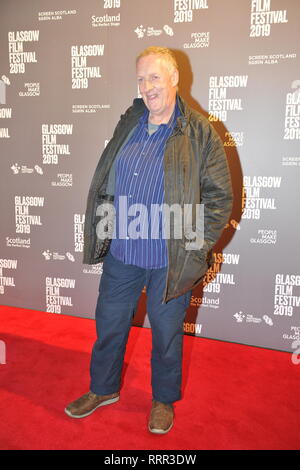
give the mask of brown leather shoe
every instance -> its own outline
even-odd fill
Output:
[[[83,418],[90,415],[92,413],[99,407],[117,402],[119,399],[119,393],[116,393],[108,395],[101,396],[97,395],[90,391],[83,396],[72,402],[65,408],[65,413],[69,416],[73,418]]]
[[[157,434],[164,434],[168,432],[172,428],[173,424],[174,417],[173,404],[166,404],[153,400],[152,405],[148,427],[150,432]]]

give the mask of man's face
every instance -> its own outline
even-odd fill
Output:
[[[173,111],[175,102],[176,93],[176,89],[178,82],[178,72],[175,68],[170,71],[165,61],[161,56],[154,54],[150,54],[150,55],[140,58],[137,65],[137,78],[140,92],[146,106],[149,110],[150,114],[150,118],[158,123],[167,122]]]

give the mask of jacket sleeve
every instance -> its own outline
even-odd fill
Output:
[[[201,203],[204,204],[204,245],[203,249],[205,253],[209,252],[221,236],[223,230],[230,216],[232,208],[233,197],[231,179],[227,159],[221,139],[210,123],[208,123],[207,138],[203,150],[204,165],[200,176],[201,194]]]

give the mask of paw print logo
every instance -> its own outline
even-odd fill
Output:
[[[141,25],[134,30],[134,31],[137,35],[139,39],[144,37],[146,30],[147,29],[142,26],[144,25]]]
[[[20,170],[20,165],[19,167],[18,163],[16,163],[12,165],[11,168],[12,169],[14,174],[18,174]]]
[[[46,250],[42,253],[46,260],[50,260],[52,255],[52,253],[48,250]]]
[[[233,315],[236,319],[237,322],[242,322],[245,316],[242,311],[238,311],[240,312],[237,312]]]

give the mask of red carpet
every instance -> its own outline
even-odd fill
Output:
[[[151,330],[133,327],[130,334],[125,361],[125,369],[120,401],[113,405],[101,408],[87,418],[74,420],[64,414],[64,406],[88,390],[90,351],[95,338],[95,325],[93,320],[72,317],[10,307],[0,306],[1,325],[0,340],[6,343],[6,364],[0,364],[1,395],[0,400],[0,449],[44,450],[65,449],[147,450],[256,449],[300,449],[300,366],[292,363],[290,354],[223,342],[185,336],[184,341],[184,360],[183,399],[175,405],[176,420],[173,429],[165,436],[151,435],[147,429],[147,418],[151,402],[150,373],[149,363],[150,357]]]

